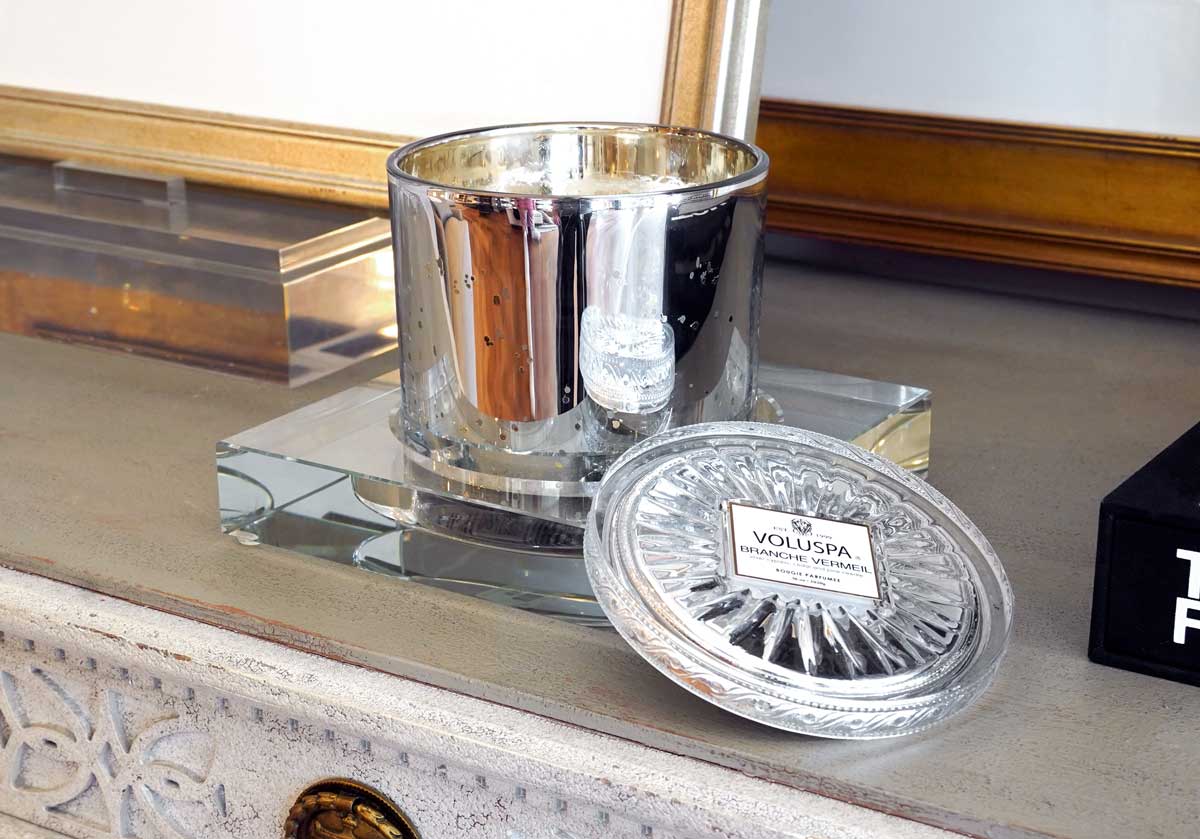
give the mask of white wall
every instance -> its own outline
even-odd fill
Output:
[[[600,2],[549,2],[532,0],[95,0],[0,0],[0,83],[333,126],[415,135],[497,123],[542,120],[607,120],[658,121],[671,0],[604,0]]]
[[[778,0],[774,0],[769,24],[763,88],[766,96],[870,107],[1200,137],[1200,0]]]

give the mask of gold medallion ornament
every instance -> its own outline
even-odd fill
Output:
[[[284,829],[284,839],[420,839],[416,829],[402,811],[383,796],[366,786],[349,780],[337,779],[319,783],[304,791],[290,810]]]

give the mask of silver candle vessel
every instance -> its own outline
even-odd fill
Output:
[[[548,124],[500,127],[445,135],[416,142],[393,153],[388,160],[403,398],[392,420],[422,491],[439,496],[435,504],[412,503],[411,517],[430,525],[428,511],[437,508],[436,528],[494,542],[575,546],[591,498],[608,465],[630,446],[656,432],[704,421],[746,419],[753,410],[763,255],[762,237],[767,157],[760,149],[735,139],[692,129],[630,124]],[[446,499],[471,505],[448,515]]]

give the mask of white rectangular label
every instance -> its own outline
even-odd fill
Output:
[[[795,514],[784,511],[729,502],[732,572],[739,576],[851,595],[878,598],[880,593],[868,526]]]

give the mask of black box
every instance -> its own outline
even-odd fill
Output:
[[[1101,503],[1089,655],[1095,662],[1200,686],[1200,425],[1195,426],[1107,496]]]

